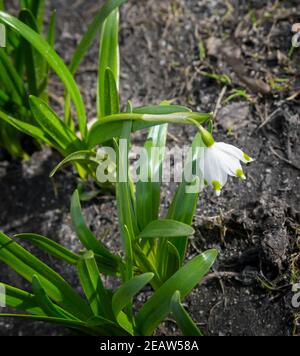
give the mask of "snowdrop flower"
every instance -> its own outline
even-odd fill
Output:
[[[220,195],[222,189],[228,180],[228,176],[234,176],[242,179],[246,179],[240,162],[248,163],[254,160],[237,147],[224,143],[215,142],[211,134],[202,127],[200,130],[203,141],[206,146],[203,150],[201,169],[205,183],[213,188],[218,196]]]

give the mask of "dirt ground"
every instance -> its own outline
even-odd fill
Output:
[[[190,245],[189,258],[208,248],[218,248],[220,255],[212,273],[186,300],[188,310],[207,335],[271,335],[278,336],[299,334],[300,311],[292,307],[292,284],[300,281],[300,149],[299,145],[300,53],[298,49],[291,52],[292,24],[299,22],[300,6],[299,1],[187,0],[130,0],[122,7],[120,36],[121,46],[121,97],[123,106],[129,98],[136,105],[156,103],[166,99],[173,99],[198,111],[215,111],[216,139],[239,146],[256,160],[245,169],[248,178],[246,183],[233,180],[228,183],[221,197],[217,198],[210,192],[201,193],[194,223],[196,234]],[[51,180],[47,176],[60,158],[58,154],[46,149],[35,153],[29,161],[23,162],[10,158],[2,151],[0,155],[0,226],[9,236],[22,231],[40,233],[77,250],[80,246],[71,227],[69,211],[69,199],[78,182],[70,167]],[[79,39],[92,15],[103,1],[63,1],[48,1],[50,8],[57,8],[57,51],[68,62]],[[119,250],[116,209],[114,197],[103,195],[84,205],[84,212],[93,230],[110,247]],[[79,70],[77,78],[86,102],[89,118],[95,117],[97,57],[98,51],[96,43]],[[39,323],[35,324],[1,320],[0,335],[58,335],[70,333],[63,329]],[[183,145],[190,143],[196,132],[192,127],[171,126],[168,145]],[[1,263],[1,280],[17,286],[24,286],[24,282]],[[72,270],[45,256],[52,265],[63,273],[70,282],[79,285]],[[179,333],[171,319],[161,326],[158,334],[175,335]],[[162,213],[168,208],[175,186],[166,186],[162,200]],[[54,76],[51,82],[53,103],[59,102],[62,89]],[[238,89],[243,89],[243,96],[230,97]],[[136,134],[136,143],[142,142],[145,134]]]

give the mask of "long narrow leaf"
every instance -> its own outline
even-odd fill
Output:
[[[96,154],[94,151],[90,150],[89,151],[85,150],[87,151],[79,151],[72,153],[68,156],[55,167],[50,174],[50,177],[52,177],[65,165],[69,163],[75,162],[80,163],[91,163],[97,165],[100,163],[97,159]]]
[[[58,149],[60,148],[56,146],[56,144],[52,142],[50,137],[41,129],[38,127],[14,118],[1,111],[0,112],[0,119],[1,119],[18,130],[32,137]]]
[[[94,39],[97,35],[102,27],[103,23],[112,11],[113,11],[127,1],[125,0],[108,0],[103,6],[97,13],[88,28],[76,49],[71,62],[70,69],[71,73],[75,73],[80,63],[87,52],[92,43]]]
[[[197,191],[193,192],[189,191],[189,188],[195,184],[199,184],[199,180],[192,182],[187,182],[184,176],[183,181],[178,188],[169,209],[167,217],[170,219],[176,220],[182,222],[186,224],[191,225],[196,209],[199,194]],[[181,263],[183,263],[186,251],[187,241],[187,237],[180,237],[177,239],[172,240],[172,242],[176,247],[180,256]],[[194,150],[202,145],[202,141],[199,133],[195,138],[193,142],[193,148]],[[197,164],[197,162],[193,162],[193,164]],[[197,160],[197,154],[195,158]]]
[[[63,82],[65,84],[66,88],[70,94],[75,106],[77,113],[80,130],[83,139],[86,137],[87,130],[85,109],[84,104],[80,92],[72,75],[62,60],[45,39],[23,23],[16,18],[4,12],[0,11],[0,20],[1,20],[16,31],[36,48],[36,50],[46,57],[45,58],[49,64]]]
[[[74,315],[84,319],[89,317],[91,313],[90,308],[63,278],[46,265],[7,236],[0,232],[0,259],[31,283],[34,274],[38,276],[43,287],[49,296],[62,307]]]
[[[201,255],[194,258],[190,261],[160,287],[153,295],[143,306],[136,317],[137,327],[141,335],[149,336],[165,318],[170,313],[170,302],[172,297],[177,290],[181,293],[182,298],[185,298],[189,293],[203,278],[213,264],[217,256],[217,250],[210,250],[205,252]]]
[[[47,316],[60,318],[67,319],[78,320],[78,319],[69,313],[63,310],[54,304],[47,295],[40,282],[38,277],[35,274],[33,277],[32,284],[34,295],[37,302],[43,311]]]
[[[72,220],[76,233],[78,237],[82,243],[86,248],[103,257],[107,262],[107,263],[113,267],[118,268],[119,258],[115,256],[99,241],[97,239],[91,231],[87,226],[83,217],[80,202],[79,193],[76,189],[72,196],[71,203],[71,214]]]
[[[36,234],[25,233],[23,234],[18,234],[14,236],[22,240],[24,240],[28,241],[28,242],[46,252],[55,257],[68,263],[72,265],[76,265],[77,262],[80,257],[80,256],[74,253],[57,243],[43,236]]]
[[[108,294],[103,285],[94,255],[92,251],[87,251],[78,262],[77,266],[81,284],[88,299],[92,310],[95,316],[102,316],[110,319],[112,318],[111,301]]]
[[[3,287],[4,285],[5,291],[6,303],[7,307],[13,308],[23,312],[26,312],[30,314],[43,315],[45,315],[44,311],[41,309],[36,300],[34,295],[32,294],[5,284],[0,283]]]
[[[176,291],[173,296],[171,302],[171,311],[176,320],[176,321],[184,336],[203,336],[202,332],[199,329],[181,304],[180,296],[180,292]]]
[[[117,92],[119,84],[119,46],[118,42],[119,22],[119,10],[115,9],[107,18],[104,23],[102,29],[101,34],[99,56],[98,86],[97,97],[97,105],[98,119],[111,114],[114,107],[113,102],[118,98]],[[108,67],[110,71],[107,71]]]
[[[78,150],[84,145],[68,127],[64,123],[57,115],[48,105],[47,103],[40,99],[34,96],[30,96],[30,103],[31,109],[36,120],[40,126],[52,139],[63,150],[67,152],[70,150],[74,150],[74,148]]]
[[[127,282],[122,285],[115,293],[112,300],[112,305],[113,311],[116,317],[117,317],[122,310],[130,303],[133,297],[145,287],[147,283],[149,283],[154,276],[154,273],[146,273],[139,276],[133,278]]]
[[[164,219],[160,220],[156,220],[147,225],[145,229],[136,237],[140,239],[163,238],[173,238],[183,236],[189,236],[194,234],[194,229],[188,225],[174,220]]]
[[[143,174],[143,178],[147,178],[137,182],[136,186],[137,216],[138,222],[140,229],[144,229],[151,221],[158,219],[160,202],[160,188],[162,180],[162,166],[164,159],[164,150],[166,143],[168,124],[154,127],[150,129],[147,140],[144,146],[147,153],[147,160],[145,156],[140,169],[140,174]]]

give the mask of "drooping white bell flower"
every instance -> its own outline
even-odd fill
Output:
[[[202,160],[201,169],[205,183],[213,188],[218,196],[220,195],[222,189],[228,180],[228,176],[233,176],[246,179],[240,162],[249,163],[254,160],[251,158],[241,150],[235,146],[224,143],[219,143],[215,142],[211,134],[204,128],[200,130],[204,144],[207,146],[203,149],[201,158]]]

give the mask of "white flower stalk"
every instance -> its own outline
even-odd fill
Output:
[[[242,179],[246,179],[240,162],[249,163],[254,160],[251,158],[241,150],[235,146],[219,142],[215,142],[211,134],[203,128],[200,130],[204,144],[207,146],[203,149],[202,157],[201,168],[205,184],[212,187],[218,196],[221,194],[221,190],[227,182],[229,176],[238,177]]]

